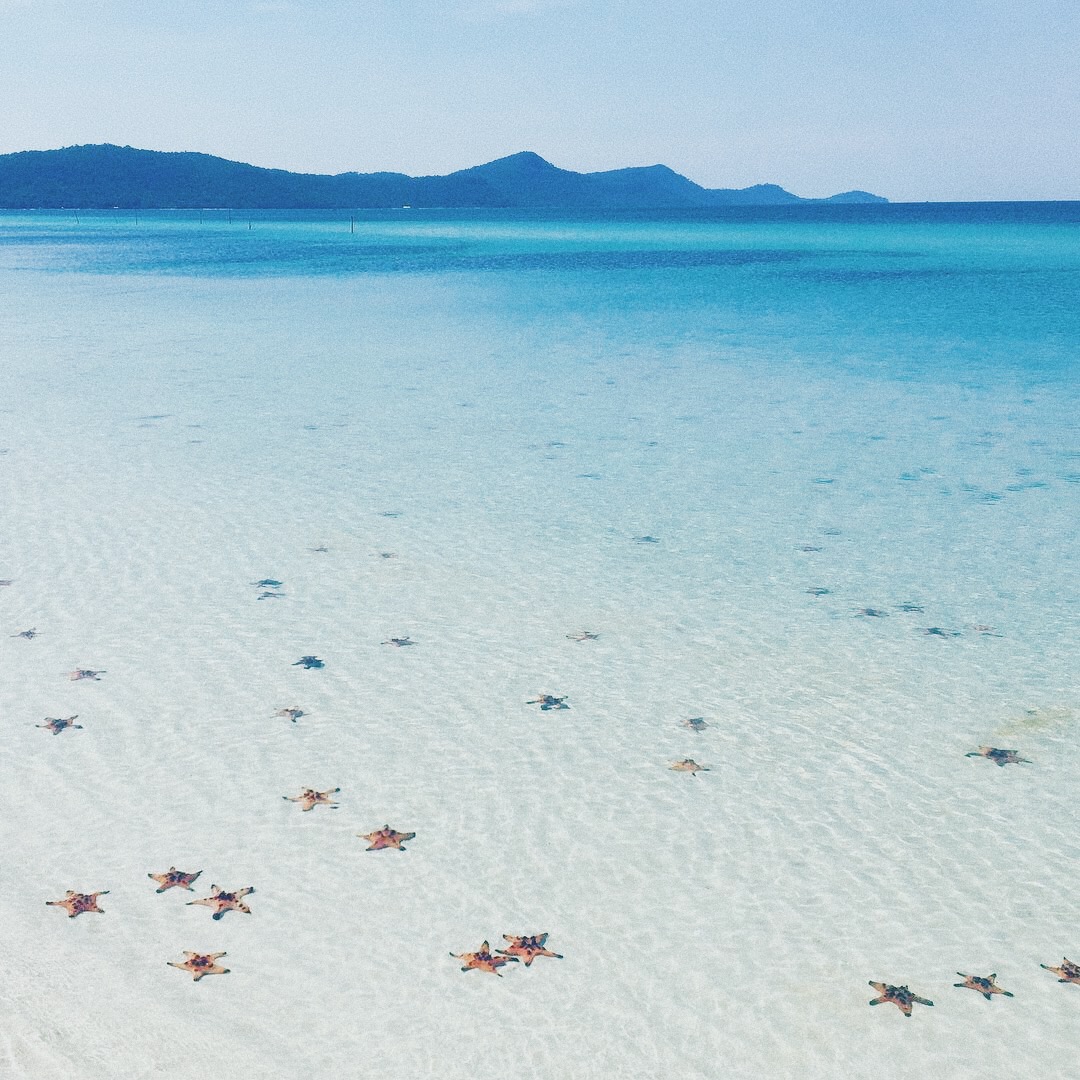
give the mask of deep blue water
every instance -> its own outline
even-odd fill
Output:
[[[54,274],[219,278],[403,276],[460,289],[476,302],[534,318],[594,321],[617,340],[621,325],[639,339],[642,319],[655,322],[658,339],[709,349],[725,347],[892,377],[978,381],[993,373],[1038,382],[1073,379],[1080,346],[1080,203],[917,204],[727,208],[718,210],[605,213],[538,211],[368,211],[364,212],[62,211],[0,214],[0,268]]]

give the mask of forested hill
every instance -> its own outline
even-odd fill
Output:
[[[524,152],[444,176],[412,177],[398,173],[318,175],[262,168],[200,153],[159,152],[105,144],[0,155],[0,207],[12,209],[45,208],[152,208],[321,209],[413,207],[467,208],[653,209],[817,203],[887,202],[881,197],[855,190],[820,200],[803,199],[773,184],[763,184],[743,189],[706,189],[662,165],[583,174],[558,168],[532,152]]]

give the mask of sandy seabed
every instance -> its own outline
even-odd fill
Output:
[[[891,382],[720,351],[707,362],[646,326],[636,338],[500,315],[484,282],[308,279],[222,280],[9,275],[0,278],[0,495],[0,717],[3,723],[0,898],[7,937],[0,1061],[10,1077],[130,1080],[209,1070],[258,1080],[307,1074],[396,1078],[904,1077],[1069,1076],[1080,1036],[1080,987],[1062,986],[1038,965],[1078,959],[1077,533],[1080,460],[1073,400],[1049,389]],[[561,958],[465,974],[451,954],[542,931]],[[868,1009],[869,980],[908,985],[935,1007]],[[187,951],[225,952],[230,974],[198,981],[166,965]],[[184,905],[214,885],[251,888],[251,915]],[[109,890],[98,913],[71,919],[44,904],[68,891]],[[359,835],[386,825],[417,834],[404,851],[367,852]],[[996,975],[1012,1001],[954,989],[957,971]],[[194,892],[156,892],[148,873],[202,870]],[[1000,768],[966,753],[981,745],[1015,747],[1033,763]],[[284,801],[306,788],[340,788],[336,810]],[[75,714],[83,727],[54,734],[35,725]],[[567,698],[565,711],[525,704],[544,692]],[[708,769],[693,776],[667,767],[689,756]],[[68,680],[74,668],[103,670],[100,680]]]

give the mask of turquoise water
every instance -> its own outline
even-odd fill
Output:
[[[1080,1030],[1077,994],[1038,966],[1079,959],[1075,790],[1080,779],[1077,556],[1080,513],[1080,214],[1071,203],[614,216],[412,212],[348,215],[0,214],[0,581],[0,709],[10,750],[0,781],[7,861],[0,904],[34,970],[11,998],[14,1034],[1,1045],[17,1076],[155,1077],[204,1041],[224,1068],[267,1078],[322,1070],[382,1077],[941,1076],[1066,1076]],[[146,874],[174,864],[229,888],[253,885],[252,913],[222,920],[146,890]],[[448,959],[508,933],[546,932],[563,958],[491,978]],[[164,965],[185,949],[228,950],[229,976],[196,984]],[[42,904],[71,890],[109,889],[105,915],[68,920]],[[355,835],[384,825],[418,833],[408,852],[359,855]],[[869,980],[909,985],[935,1008],[868,1008]],[[340,785],[342,809],[298,816],[280,795]],[[956,970],[997,978],[1016,998],[990,1001],[953,987]],[[1002,767],[964,755],[982,745],[1014,748],[1032,763]],[[77,713],[84,728],[54,737],[33,725]],[[282,580],[282,596],[259,601],[250,581]],[[565,694],[571,708],[541,712],[528,700]],[[106,670],[101,683],[67,682],[76,666]],[[689,756],[710,770],[693,777],[667,767]],[[274,711],[296,704],[307,713],[295,726]],[[321,672],[293,666],[308,653],[326,659]]]

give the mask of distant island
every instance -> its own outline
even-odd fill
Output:
[[[583,173],[560,169],[533,152],[523,152],[443,176],[412,177],[398,173],[303,174],[258,167],[196,152],[161,152],[104,144],[0,155],[0,207],[8,209],[112,208],[359,209],[404,207],[436,208],[668,209],[832,203],[885,203],[889,200],[863,191],[850,191],[823,199],[804,199],[770,183],[740,189],[706,189],[662,165]]]

